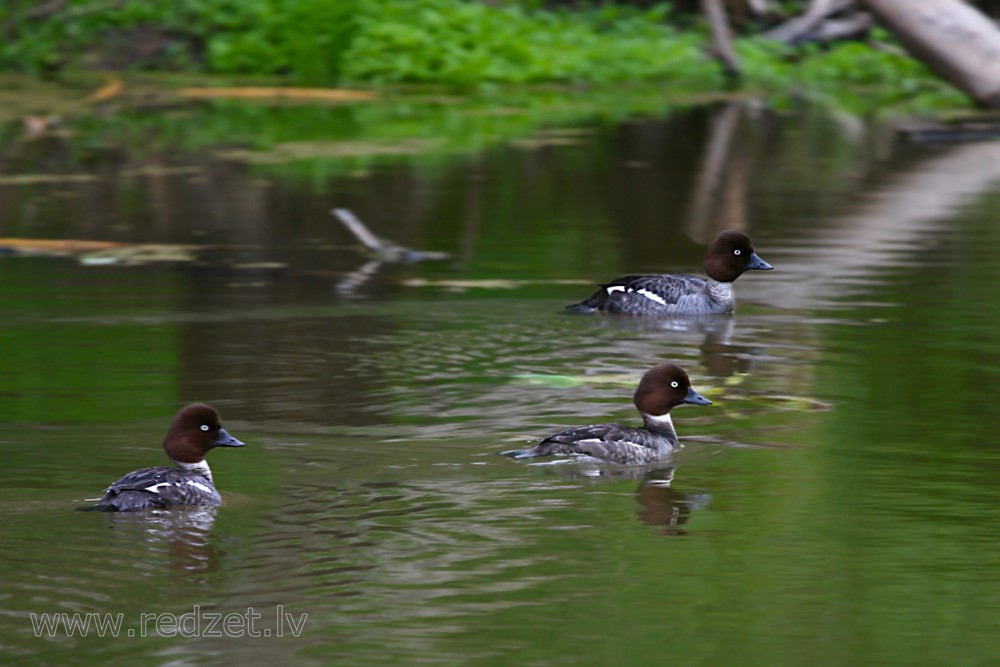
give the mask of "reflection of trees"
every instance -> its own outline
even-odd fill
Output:
[[[740,127],[746,112],[746,105],[738,103],[727,103],[717,109],[710,120],[709,133],[694,188],[690,210],[686,224],[688,237],[703,245],[708,245],[720,232],[730,229],[746,230],[747,226],[746,217],[746,197],[751,173],[752,157],[749,133],[746,127]]]
[[[830,299],[845,297],[867,289],[883,270],[897,264],[899,253],[915,251],[930,242],[930,232],[941,229],[956,209],[995,187],[1000,180],[1000,144],[989,142],[951,146],[898,170],[883,180],[877,189],[868,193],[857,207],[817,228],[798,249],[784,251],[777,263],[790,276],[776,287],[774,302],[788,308],[805,308],[823,305]]]
[[[219,244],[220,263],[268,264],[255,271],[194,270],[170,274],[171,305],[183,314],[176,326],[182,361],[179,400],[218,397],[300,422],[363,424],[381,409],[370,398],[395,396],[413,375],[436,378],[445,366],[449,379],[531,372],[563,362],[605,373],[644,367],[651,357],[675,357],[678,346],[700,346],[703,364],[716,378],[746,371],[757,352],[733,344],[754,334],[754,319],[742,315],[713,330],[680,330],[663,323],[599,321],[601,326],[635,326],[622,335],[580,336],[571,346],[522,341],[511,358],[509,334],[455,316],[447,342],[431,336],[426,321],[392,311],[363,310],[397,289],[392,278],[411,269],[385,266],[354,293],[361,307],[313,316],[266,312],[298,303],[325,309],[338,301],[334,286],[360,263],[351,239],[327,213],[332,206],[351,207],[378,232],[410,247],[457,250],[461,269],[486,275],[531,270],[542,276],[610,276],[624,272],[699,266],[705,249],[682,239],[681,227],[699,243],[723,227],[766,228],[768,241],[757,245],[779,268],[770,280],[741,280],[737,299],[794,308],[822,305],[826,299],[856,292],[901,250],[916,246],[955,207],[1000,180],[998,149],[992,144],[953,146],[892,161],[894,173],[873,178],[870,155],[829,113],[804,113],[788,123],[775,114],[743,102],[677,111],[664,120],[636,120],[617,125],[583,144],[496,148],[474,159],[426,172],[398,162],[362,179],[331,179],[315,189],[261,177],[241,163],[207,154],[134,157],[123,149],[95,154],[85,168],[71,162],[69,143],[54,136],[32,144],[12,164],[57,174],[86,168],[88,178],[0,188],[0,215],[5,233],[146,242]],[[802,221],[822,212],[832,198],[815,196],[855,188],[874,193],[852,213],[807,229]],[[475,411],[457,380],[434,385],[466,415]],[[471,317],[488,320],[496,313],[485,305]],[[785,340],[779,328],[771,328],[769,343]],[[460,310],[476,308],[471,298]]]
[[[594,329],[610,329],[621,332],[626,335],[663,333],[675,344],[681,342],[699,347],[700,360],[708,375],[718,378],[726,378],[738,373],[745,373],[752,367],[753,347],[733,343],[733,337],[739,320],[729,315],[696,316],[649,318],[617,317],[592,317]]]
[[[672,488],[677,467],[668,461],[642,466],[626,466],[590,461],[576,461],[572,459],[557,459],[548,461],[527,463],[524,467],[549,472],[561,478],[575,480],[590,480],[597,484],[626,480],[641,480],[633,493],[638,506],[637,517],[640,522],[658,528],[663,535],[684,535],[687,531],[682,527],[689,522],[693,510],[702,509],[711,502],[712,496],[707,493],[689,494]]]

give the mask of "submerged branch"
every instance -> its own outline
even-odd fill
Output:
[[[374,235],[349,209],[335,208],[330,211],[365,247],[373,257],[381,262],[415,262],[447,259],[451,256],[447,253],[436,251],[422,251],[406,248],[386,239],[382,239]]]
[[[337,208],[331,210],[331,213],[340,220],[343,225],[370,251],[375,254],[381,253],[384,250],[382,242],[348,209]]]

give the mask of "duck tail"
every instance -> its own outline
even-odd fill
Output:
[[[531,458],[535,457],[539,455],[535,448],[533,447],[526,449],[517,449],[500,452],[498,454],[502,456],[505,456],[516,459]]]
[[[591,313],[598,309],[594,306],[590,305],[589,300],[586,301],[566,306],[565,310],[569,312],[580,313]]]
[[[603,289],[601,289],[587,299],[578,303],[566,306],[566,310],[570,312],[585,313],[590,313],[604,309],[607,304],[607,295]]]
[[[77,507],[73,510],[84,512],[112,512],[119,511],[114,506],[103,504],[96,504],[94,505]]]

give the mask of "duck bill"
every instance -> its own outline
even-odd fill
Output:
[[[752,252],[750,258],[750,260],[745,270],[772,270],[774,267],[756,254],[756,252]]]
[[[245,443],[232,436],[224,428],[219,430],[219,435],[217,439],[213,444],[216,446],[231,447],[240,447],[245,446]]]
[[[698,405],[712,405],[711,401],[701,395],[690,386],[688,393],[683,402]]]

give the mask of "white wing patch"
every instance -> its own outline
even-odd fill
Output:
[[[213,489],[205,483],[193,480],[188,480],[182,483],[184,483],[194,487],[208,494],[213,494]],[[145,491],[159,494],[161,488],[166,487],[176,486],[176,484],[169,482],[163,482],[143,488]]]
[[[609,295],[617,291],[625,292],[625,287],[623,286],[610,286],[606,288],[606,291]]]
[[[637,290],[637,293],[661,305],[666,305],[666,301],[660,296],[644,288],[640,288],[642,289]]]
[[[213,489],[207,485],[203,483],[196,481],[192,480],[188,480],[186,483],[205,492],[211,494],[213,493]]]

